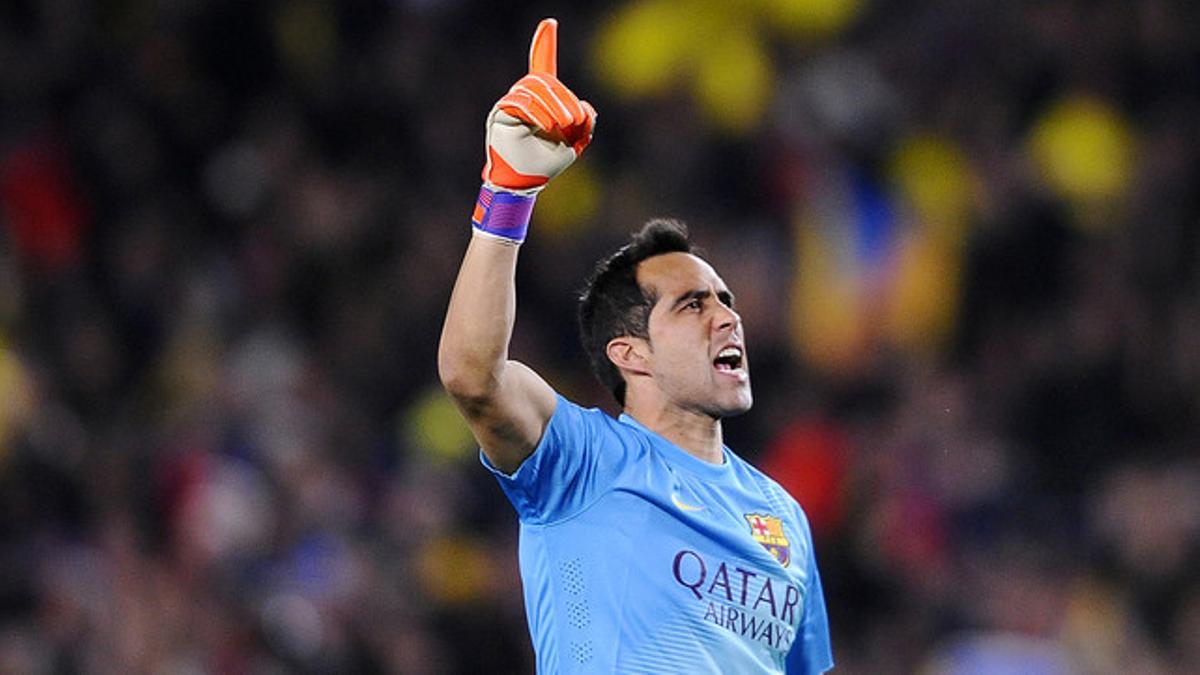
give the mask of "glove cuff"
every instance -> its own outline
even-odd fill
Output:
[[[499,190],[485,183],[481,188],[471,220],[475,232],[515,244],[521,244],[525,238],[536,198],[536,194],[523,195]]]

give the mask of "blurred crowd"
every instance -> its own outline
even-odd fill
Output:
[[[436,380],[436,342],[478,187],[485,113],[524,69],[527,39],[541,16],[560,18],[560,77],[601,112],[589,153],[542,195],[520,266],[518,323],[511,352],[576,401],[616,411],[577,346],[573,299],[593,261],[654,215],[681,217],[737,295],[747,332],[757,406],[726,424],[726,443],[790,488],[812,518],[840,673],[1200,673],[1200,146],[1200,8],[1184,0],[916,0],[635,0],[507,5],[460,0],[16,1],[0,7],[0,673],[522,673],[533,669],[517,571],[516,520]]]

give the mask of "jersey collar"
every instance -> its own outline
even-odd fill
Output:
[[[626,413],[621,413],[618,420],[622,423],[640,430],[652,438],[655,442],[655,447],[661,452],[671,465],[681,468],[702,476],[715,479],[730,476],[732,471],[731,452],[727,446],[722,445],[722,463],[716,464],[706,462],[694,456],[676,445],[661,435],[647,427]]]

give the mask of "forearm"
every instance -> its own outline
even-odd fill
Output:
[[[486,160],[482,173],[483,184],[470,221],[474,232],[455,283],[442,332],[438,357],[439,377],[454,400],[490,461],[501,470],[514,471],[535,447],[558,402],[554,390],[531,369],[507,357],[515,316],[515,270],[520,242],[524,241],[537,191],[574,161],[591,140],[596,111],[564,86],[556,77],[557,21],[548,18],[539,23],[530,47],[529,74],[522,78],[492,107],[487,120]]]
[[[439,375],[445,387],[453,396],[469,399],[485,398],[497,391],[508,357],[508,348],[515,318],[515,269],[519,246],[479,235],[472,237],[459,272],[451,297],[442,332],[438,357]]]

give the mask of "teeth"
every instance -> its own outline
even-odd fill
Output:
[[[720,351],[714,361],[714,365],[718,370],[725,371],[733,371],[740,370],[742,362],[743,356],[741,348],[734,346],[729,346]]]

